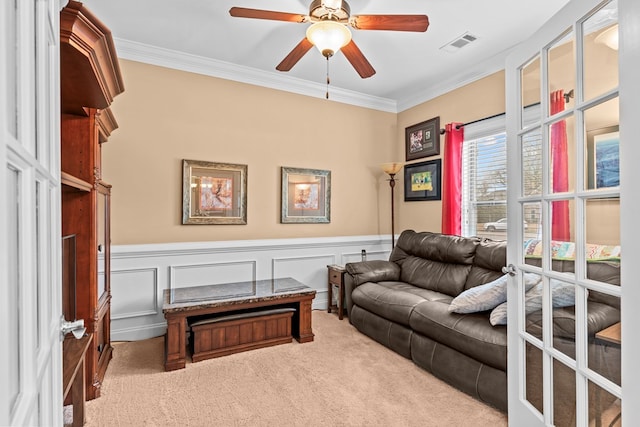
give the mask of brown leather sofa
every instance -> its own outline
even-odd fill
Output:
[[[466,314],[450,313],[448,308],[452,300],[466,289],[490,282],[502,276],[502,268],[506,263],[506,243],[476,237],[470,238],[407,230],[401,234],[388,262],[380,260],[349,263],[345,266],[346,304],[350,322],[360,331],[459,389],[503,411],[507,411],[507,345],[506,326],[491,326],[489,319],[490,311]],[[590,302],[589,331],[591,335],[619,320],[619,308],[611,298],[603,295],[594,295],[595,300]],[[557,328],[562,328],[564,335],[556,337],[562,340],[563,351],[572,346],[573,338],[570,331],[575,331],[572,308],[563,308]],[[608,278],[607,282],[619,284],[619,268],[596,266],[596,276]],[[572,271],[572,262],[567,262],[560,271]],[[619,372],[610,375],[619,381]],[[531,382],[530,387],[542,387]],[[536,317],[531,315],[531,321],[535,322]]]

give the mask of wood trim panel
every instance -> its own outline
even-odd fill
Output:
[[[101,110],[96,113],[96,118],[98,129],[99,142],[102,143],[106,142],[113,131],[118,128],[118,124],[112,111],[109,107],[105,109]]]
[[[69,113],[82,114],[82,107],[89,107],[105,109],[113,102],[114,97],[124,91],[124,85],[111,32],[103,23],[80,2],[71,0],[61,12],[60,17],[61,69],[61,84],[62,112]]]
[[[80,179],[70,174],[65,172],[61,172],[61,184],[79,191],[85,192],[89,192],[94,187],[90,183]],[[64,188],[63,186],[63,191],[67,191]]]

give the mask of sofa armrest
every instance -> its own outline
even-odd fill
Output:
[[[400,274],[400,268],[396,263],[383,260],[373,260],[351,263],[347,263],[345,267],[347,274],[353,278],[354,287],[367,282],[394,281],[399,280]]]
[[[345,264],[346,273],[344,277],[345,281],[345,298],[347,313],[350,315],[353,305],[351,294],[356,287],[367,282],[395,281],[399,280],[400,274],[400,268],[396,263],[382,260],[365,261]]]

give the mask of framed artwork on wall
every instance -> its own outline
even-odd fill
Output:
[[[440,119],[439,116],[406,128],[405,129],[405,144],[406,160],[408,161],[440,154]]]
[[[247,165],[190,160],[183,160],[183,183],[182,224],[247,224]]]
[[[404,170],[404,201],[418,201],[441,200],[441,159],[428,161],[419,163],[405,165]]]
[[[596,163],[596,149],[599,144],[600,151],[599,158],[600,158],[601,178],[604,165],[602,162],[603,160],[603,141],[609,140],[611,135],[614,139],[619,137],[619,126],[615,125],[614,126],[602,127],[591,130],[587,130],[586,135],[586,161],[587,175],[586,188],[589,189],[601,188],[604,183],[602,180],[599,184],[596,181],[596,172],[597,168]],[[619,142],[618,145],[618,151],[617,156],[619,159]],[[613,158],[617,157],[615,151],[613,154]],[[619,178],[619,170],[618,172],[618,180]],[[598,143],[596,144],[596,139]]]
[[[281,223],[330,223],[330,200],[331,172],[326,170],[306,169],[281,167],[282,182],[281,203]]]
[[[594,178],[595,188],[615,187],[620,185],[619,164],[619,131],[614,132],[605,133],[594,136]]]

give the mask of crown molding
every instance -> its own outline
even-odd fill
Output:
[[[478,63],[474,66],[463,69],[460,73],[452,76],[451,78],[442,80],[438,84],[421,91],[412,91],[404,97],[400,97],[397,102],[398,112],[399,113],[440,96],[495,73],[505,69],[506,57],[516,48],[514,46]]]
[[[120,58],[153,65],[264,87],[316,98],[324,98],[326,91],[325,85],[297,78],[222,61],[118,38],[114,38],[118,56]],[[410,90],[399,96],[397,100],[374,96],[333,86],[331,90],[331,101],[392,113],[402,112],[504,69],[507,55],[513,51],[512,47],[471,67],[466,68],[459,73],[421,91]]]
[[[122,39],[114,38],[119,58],[189,72],[265,87],[317,98],[325,98],[326,87],[320,84],[280,74],[212,59]],[[395,100],[373,96],[332,86],[331,91],[331,101],[343,103],[377,110],[386,112],[397,113],[397,104]]]

